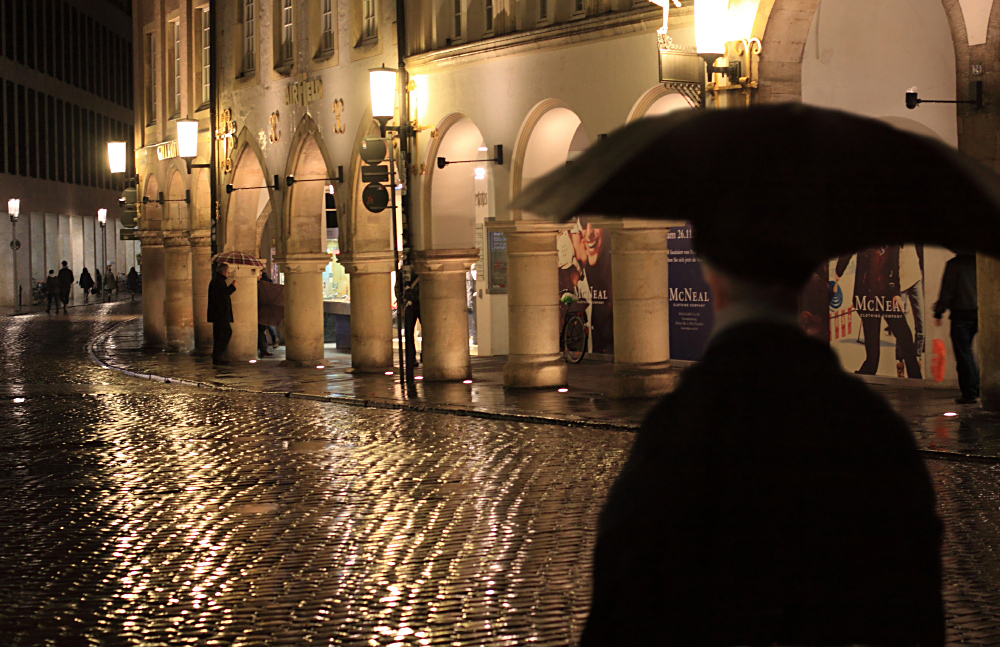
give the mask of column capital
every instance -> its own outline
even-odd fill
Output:
[[[139,230],[137,234],[142,246],[145,247],[150,247],[163,246],[164,242],[163,232],[158,230]]]
[[[185,230],[169,230],[162,232],[163,244],[166,247],[185,247],[190,246],[189,231]]]
[[[298,253],[276,258],[275,261],[284,273],[298,273],[321,272],[331,262],[331,255],[326,253]]]
[[[415,251],[414,267],[418,273],[467,273],[479,259],[478,248],[464,248],[462,249],[422,250]]]
[[[348,274],[370,274],[389,273],[395,271],[395,259],[392,251],[384,252],[368,252],[342,253],[338,255],[337,260],[345,269]]]
[[[207,229],[204,230],[192,230],[190,233],[190,243],[192,247],[211,247],[211,231]]]

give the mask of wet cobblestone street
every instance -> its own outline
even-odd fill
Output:
[[[139,310],[137,302],[74,309],[69,315],[0,317],[0,421],[0,645],[571,645],[578,639],[589,603],[589,570],[597,513],[633,439],[628,431],[539,424],[385,409],[367,409],[270,395],[203,389],[144,381],[96,365],[86,347]],[[994,463],[930,460],[947,531],[945,555],[949,644],[1000,645],[1000,468]]]

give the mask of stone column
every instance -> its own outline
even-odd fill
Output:
[[[302,253],[275,259],[285,275],[284,294],[285,313],[284,332],[287,362],[305,366],[321,363],[324,358],[324,324],[322,272],[330,261],[330,255],[325,253]]]
[[[991,411],[1000,411],[1000,260],[980,254],[977,257],[977,278],[979,330],[976,340],[980,365],[981,385],[981,400],[984,409]]]
[[[352,367],[358,372],[381,372],[393,366],[393,333],[391,303],[391,273],[395,270],[392,252],[366,252],[351,254],[342,254],[337,258],[350,276],[351,302],[350,306]]]
[[[191,232],[191,244],[192,300],[194,316],[195,355],[211,355],[213,342],[212,325],[207,320],[208,287],[211,280],[211,247],[210,230],[197,230]]]
[[[478,259],[478,249],[430,250],[417,252],[414,266],[419,276],[419,295],[423,344],[422,349],[423,377],[429,381],[451,381],[464,380],[471,377],[467,296],[465,275]]]
[[[508,231],[507,235],[509,346],[509,356],[503,371],[505,388],[536,388],[566,385],[568,367],[559,352],[559,337],[558,269],[555,230],[539,230]]]
[[[225,358],[231,361],[242,362],[257,358],[257,284],[260,268],[254,266],[229,264],[229,283],[236,281],[236,289],[231,296],[233,310],[232,337],[226,351]]]
[[[615,362],[612,396],[620,398],[658,396],[669,392],[673,387],[675,376],[670,372],[668,312],[668,267],[667,230],[663,228],[651,229],[619,229],[611,232]]]
[[[149,350],[160,350],[167,345],[167,337],[165,313],[165,298],[166,290],[164,270],[164,258],[163,235],[162,231],[142,230],[138,233],[142,247],[142,256],[141,260],[143,331],[143,348]]]
[[[167,351],[187,353],[194,349],[194,319],[192,289],[192,253],[188,231],[171,230],[163,232],[165,280],[166,289],[165,308],[167,339]]]

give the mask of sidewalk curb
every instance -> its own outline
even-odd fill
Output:
[[[642,426],[637,423],[621,423],[525,414],[506,413],[454,406],[428,405],[374,398],[370,399],[333,395],[316,395],[291,391],[260,391],[180,378],[173,378],[133,371],[109,363],[97,355],[97,346],[107,341],[117,328],[133,320],[129,319],[118,322],[101,335],[88,344],[87,351],[92,361],[103,368],[117,371],[128,376],[165,384],[174,384],[196,388],[257,394],[311,401],[333,403],[362,408],[375,408],[389,410],[404,410],[530,424],[544,424],[569,427],[635,432]],[[988,464],[1000,464],[1000,456],[987,456],[921,448],[917,451],[927,459],[962,462],[974,462]]]

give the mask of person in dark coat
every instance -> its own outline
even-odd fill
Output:
[[[95,280],[95,294],[101,295],[103,290],[104,283],[103,282],[103,276],[99,269],[95,269],[94,282]]]
[[[60,300],[63,305],[63,310],[66,314],[71,288],[75,281],[74,275],[68,267],[67,261],[62,261],[62,266],[58,274],[59,290]]]
[[[933,485],[907,424],[859,379],[844,373],[828,344],[808,337],[797,325],[796,297],[812,266],[805,262],[794,280],[737,279],[717,269],[705,269],[717,312],[716,327],[701,362],[685,370],[676,389],[649,412],[600,516],[594,561],[592,607],[580,642],[583,647],[674,645],[686,647],[746,645],[826,645],[941,646],[944,639],[940,552],[943,526],[936,515]],[[727,263],[725,272],[740,271]]]
[[[55,303],[56,313],[58,313],[59,307],[60,284],[54,270],[49,270],[48,276],[46,282],[47,312],[51,313],[52,304]]]
[[[95,283],[94,279],[90,274],[86,267],[84,267],[81,272],[79,283],[84,292],[84,304],[88,303],[91,289],[94,287]]]
[[[139,292],[140,286],[140,278],[134,266],[129,269],[130,270],[126,277],[126,286],[131,295],[131,300],[134,300],[135,294]]]
[[[972,348],[973,339],[978,331],[978,316],[976,259],[973,253],[960,253],[946,263],[939,296],[934,308],[935,325],[940,327],[942,316],[946,310],[950,310],[950,334],[956,359],[956,365],[961,395],[955,402],[959,404],[972,404],[978,400],[980,393],[980,376]]]
[[[209,286],[207,318],[213,325],[213,363],[218,365],[229,363],[222,357],[232,336],[231,323],[234,319],[231,301],[231,295],[236,289],[236,283],[234,279],[231,284],[227,284],[229,269],[228,264],[223,263],[218,266]]]

